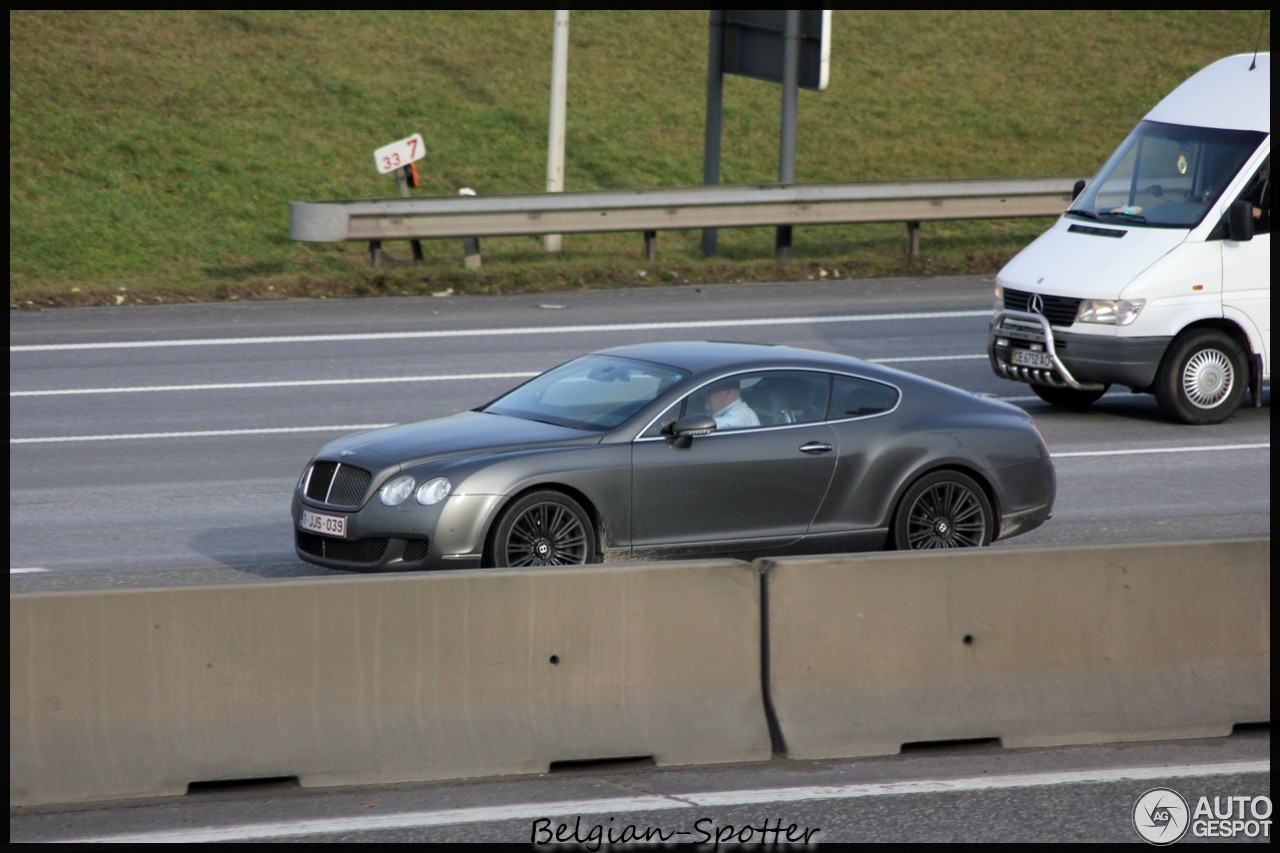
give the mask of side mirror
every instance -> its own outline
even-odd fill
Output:
[[[705,414],[693,414],[684,417],[676,421],[670,428],[670,433],[674,438],[673,445],[679,449],[685,449],[691,445],[693,437],[710,434],[716,430],[716,424],[714,418]]]
[[[1230,207],[1228,213],[1227,231],[1228,239],[1237,242],[1246,242],[1252,240],[1255,232],[1252,213],[1253,209],[1252,203],[1246,199],[1241,199],[1233,202]]]
[[[1073,202],[1083,191],[1086,185],[1085,180],[1079,180],[1074,184],[1071,196]]]

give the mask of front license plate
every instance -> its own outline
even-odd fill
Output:
[[[345,538],[347,534],[347,518],[343,516],[337,516],[317,513],[302,509],[299,523],[299,528],[312,532],[332,537]]]
[[[1054,369],[1054,361],[1047,353],[1029,350],[1013,349],[1010,355],[1011,364],[1036,368]]]

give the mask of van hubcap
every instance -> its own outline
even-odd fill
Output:
[[[1229,396],[1234,386],[1234,372],[1230,359],[1220,350],[1210,349],[1195,353],[1188,362],[1183,374],[1183,390],[1186,397],[1191,404],[1199,408],[1211,408],[1219,404]]]

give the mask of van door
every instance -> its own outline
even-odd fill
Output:
[[[1258,212],[1254,217],[1255,232],[1252,240],[1241,242],[1224,240],[1222,245],[1223,273],[1222,293],[1224,316],[1250,329],[1260,342],[1264,365],[1264,375],[1270,376],[1270,238],[1271,195],[1268,157],[1240,198],[1248,200]]]

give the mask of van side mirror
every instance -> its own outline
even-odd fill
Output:
[[[1251,201],[1244,199],[1233,201],[1228,212],[1227,235],[1229,240],[1237,242],[1246,242],[1252,240],[1255,232],[1252,212],[1253,208]]]
[[[1079,180],[1074,184],[1071,196],[1073,202],[1083,191],[1086,185],[1085,180]]]

